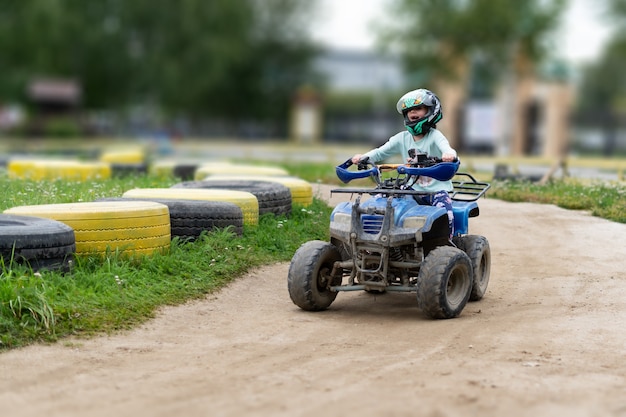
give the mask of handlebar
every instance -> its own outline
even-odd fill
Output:
[[[411,176],[427,176],[442,181],[447,181],[454,177],[460,165],[460,161],[457,157],[454,162],[443,162],[440,158],[432,157],[425,159],[419,156],[419,161],[414,160],[407,164],[388,164],[376,165],[369,160],[369,157],[364,157],[357,164],[358,171],[349,171],[348,168],[354,164],[351,159],[336,167],[336,173],[338,177],[342,182],[347,183],[355,179],[372,177],[379,182],[381,172],[396,171],[400,174]]]
[[[378,178],[379,176],[379,172],[378,168],[374,164],[369,161],[367,157],[358,162],[358,171],[349,171],[348,168],[354,164],[350,158],[342,164],[336,167],[336,175],[342,182],[347,183],[355,179],[371,177]]]
[[[453,178],[457,171],[460,165],[460,160],[457,158],[455,162],[437,162],[429,166],[419,167],[415,167],[407,165],[402,165],[397,168],[398,174],[405,174],[411,176],[425,176],[433,178],[440,181],[447,181]]]

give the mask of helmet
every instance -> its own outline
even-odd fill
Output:
[[[426,89],[417,89],[404,94],[399,100],[396,107],[398,112],[404,116],[404,121],[406,129],[413,135],[425,134],[441,120],[443,115],[440,101],[434,93]],[[428,109],[427,115],[417,120],[411,122],[408,118],[408,110],[419,106],[426,106]]]

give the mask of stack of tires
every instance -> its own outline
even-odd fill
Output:
[[[156,198],[147,200],[137,198],[110,197],[97,200],[99,201],[116,201],[120,202],[139,201],[151,201],[166,205],[169,211],[171,230],[171,239],[178,238],[181,240],[192,241],[198,239],[203,232],[209,232],[218,229],[228,229],[235,234],[239,236],[243,235],[243,213],[240,207],[233,203],[220,201],[179,200],[172,198]]]
[[[110,164],[112,177],[117,177],[140,173],[146,173],[148,169],[145,150],[141,147],[132,146],[127,146],[123,147],[116,147],[103,150],[99,158],[100,161]]]
[[[76,254],[104,256],[112,252],[118,252],[127,255],[150,255],[156,252],[165,253],[169,250],[170,242],[170,220],[167,206],[157,203],[146,201],[142,202],[87,202],[18,206],[5,210],[4,213],[25,216],[31,216],[51,219],[64,223],[74,231],[75,236]]]
[[[223,179],[216,181],[191,181],[178,183],[172,186],[174,190],[185,189],[239,191],[248,192],[254,195],[258,203],[258,212],[259,216],[266,214],[283,215],[287,215],[291,213],[292,207],[292,197],[289,188],[281,184],[265,181],[243,180],[236,179],[232,180]]]
[[[177,177],[184,181],[167,188],[139,188],[126,191],[121,197],[106,197],[93,202],[36,205],[12,207],[0,214],[0,260],[6,267],[12,265],[26,265],[34,270],[70,270],[75,255],[88,255],[105,256],[111,253],[117,253],[123,256],[148,255],[156,253],[167,253],[172,239],[195,240],[203,233],[218,229],[228,229],[237,235],[242,235],[245,227],[257,226],[262,215],[290,215],[293,204],[309,205],[312,201],[312,188],[309,182],[290,176],[282,168],[239,165],[230,163],[190,164],[166,164]],[[107,178],[111,176],[110,163],[128,165],[143,164],[143,155],[136,153],[128,154],[108,153],[102,155],[101,161],[93,164],[44,160],[23,160],[9,161],[8,172],[12,178],[85,180],[92,178]],[[190,180],[201,176],[204,180]]]

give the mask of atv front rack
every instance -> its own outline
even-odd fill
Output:
[[[376,188],[338,188],[336,189],[331,189],[330,191],[331,195],[335,193],[354,194],[359,194],[382,195],[386,196],[397,195],[423,195],[427,193],[419,191],[407,189]]]

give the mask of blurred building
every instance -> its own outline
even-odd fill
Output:
[[[327,97],[323,102],[322,136],[324,140],[334,142],[357,142],[364,143],[368,146],[381,144],[388,139],[390,135],[402,128],[402,124],[395,110],[395,103],[390,104],[388,97],[402,92],[407,83],[400,58],[364,50],[341,50],[329,50],[319,56],[314,63],[314,70],[323,77]],[[343,97],[341,109],[329,109],[328,96]]]
[[[27,94],[32,112],[27,128],[29,133],[36,136],[59,135],[77,135],[81,133],[80,122],[80,107],[82,96],[81,86],[75,80],[61,79],[34,79],[27,85]]]
[[[438,83],[437,91],[443,103],[446,114],[439,127],[446,133],[455,147],[466,152],[483,153],[502,155],[534,155],[552,158],[560,158],[568,152],[571,139],[571,118],[575,97],[575,86],[572,81],[569,69],[561,63],[553,63],[538,70],[529,63],[525,63],[523,69],[513,74],[507,74],[493,86],[493,91],[489,94],[477,92],[471,68],[463,69],[460,73],[467,74],[456,83],[445,81]]]
[[[354,50],[329,50],[317,58],[314,64],[316,70],[324,76],[327,82],[327,87],[334,91],[367,91],[374,92],[384,90],[402,90],[406,84],[406,79],[401,62],[397,57],[390,57],[368,51]]]
[[[325,53],[316,60],[316,70],[326,78],[328,91],[339,94],[370,93],[372,97],[370,109],[347,116],[343,114],[337,117],[331,113],[326,112],[323,122],[323,136],[326,140],[351,141],[361,141],[365,139],[375,144],[382,143],[390,136],[403,128],[394,106],[375,98],[395,91],[399,96],[407,90],[422,87],[434,90],[442,101],[445,116],[438,126],[448,137],[454,146],[461,151],[507,155],[540,155],[548,157],[558,157],[567,151],[570,138],[569,120],[574,98],[574,87],[568,80],[566,68],[561,67],[539,72],[529,63],[515,76],[506,77],[493,88],[491,93],[484,91],[480,78],[473,77],[474,70],[471,65],[459,68],[460,78],[457,82],[444,81],[426,85],[410,85],[410,74],[404,73],[400,59],[380,55],[374,52],[337,50]]]

